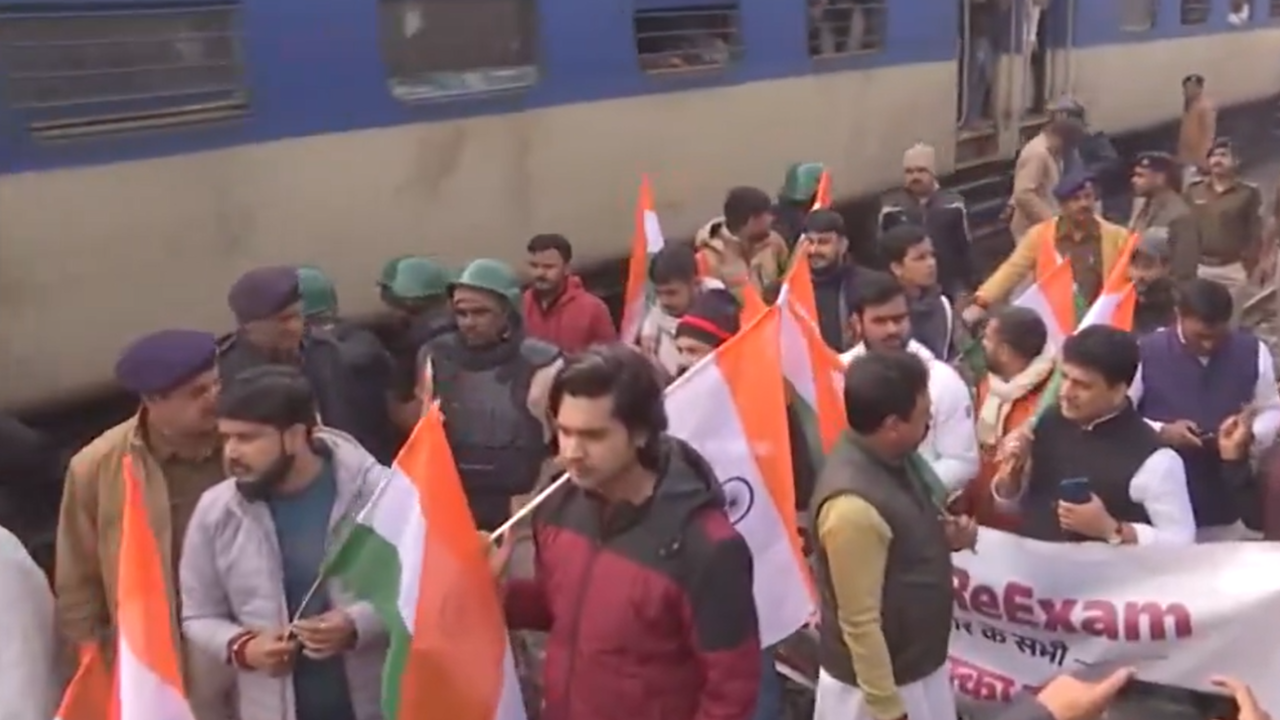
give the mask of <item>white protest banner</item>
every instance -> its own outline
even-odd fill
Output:
[[[954,554],[955,623],[950,646],[952,678],[959,704],[970,717],[984,717],[1023,690],[1034,690],[1056,675],[1096,663],[1116,663],[1136,666],[1142,679],[1208,690],[1211,675],[1229,675],[1251,684],[1265,708],[1280,709],[1280,543],[1228,543],[1178,547],[1112,547],[1101,543],[1061,544],[1039,542],[983,528],[976,553],[965,552]]]

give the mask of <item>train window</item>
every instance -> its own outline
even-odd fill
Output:
[[[1180,5],[1180,21],[1182,25],[1198,25],[1206,23],[1208,21],[1212,8],[1212,0],[1181,0]]]
[[[742,50],[736,5],[701,5],[639,10],[633,14],[633,28],[640,67],[644,72],[657,73],[723,67],[735,60]]]
[[[220,120],[241,115],[248,109],[236,5],[189,5],[144,9],[76,9],[20,10],[0,9],[0,60],[8,104],[21,114],[31,134],[43,139],[58,139]]]
[[[1280,18],[1280,0],[1270,0],[1269,5],[1269,16],[1272,18]]]
[[[1120,26],[1122,30],[1135,32],[1150,30],[1155,26],[1158,0],[1121,0],[1118,5],[1120,13]]]
[[[1239,26],[1248,23],[1250,19],[1252,7],[1252,0],[1230,0],[1228,7],[1228,22],[1234,26]]]
[[[824,57],[875,51],[883,48],[886,23],[886,0],[807,0],[809,19],[808,44],[810,57]]]
[[[388,70],[390,91],[401,100],[434,99],[515,90],[533,85],[538,80],[536,6],[534,0],[379,0],[381,51]]]

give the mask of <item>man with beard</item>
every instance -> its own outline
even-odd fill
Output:
[[[1191,211],[1181,194],[1180,170],[1176,160],[1166,153],[1150,152],[1140,155],[1134,167],[1131,181],[1134,197],[1134,203],[1129,228],[1132,232],[1141,233],[1154,228],[1165,229],[1170,239],[1174,277],[1179,280],[1189,279],[1195,276],[1199,250],[1195,246],[1194,223],[1191,219]]]
[[[1000,308],[985,326],[982,341],[988,373],[978,382],[976,404],[978,408],[976,432],[981,455],[981,466],[977,477],[965,490],[960,506],[982,526],[1011,531],[1017,528],[1017,517],[994,506],[990,487],[998,469],[998,452],[1001,443],[1010,433],[1019,431],[1033,422],[1056,368],[1056,349],[1048,341],[1048,330],[1043,320],[1035,310],[1017,305]]]
[[[346,525],[374,496],[393,471],[381,465],[348,435],[316,425],[314,395],[306,378],[295,367],[263,366],[245,371],[226,387],[218,401],[218,424],[228,478],[204,494],[195,510],[183,549],[180,572],[183,637],[206,653],[226,659],[236,671],[237,717],[248,720],[376,720],[381,717],[381,673],[387,649],[386,633],[371,603],[353,601],[336,580],[326,579],[313,594],[327,555],[342,541]]]
[[[817,720],[955,720],[956,712],[946,655],[952,628],[952,552],[975,546],[978,528],[971,518],[953,517],[941,509],[945,497],[916,454],[930,428],[930,368],[910,352],[873,351],[852,361],[845,374],[844,398],[848,428],[822,469],[810,506],[818,543],[815,578],[820,600],[820,664],[813,718]]]
[[[296,267],[268,266],[248,271],[233,284],[228,294],[228,303],[239,328],[222,342],[218,359],[221,382],[228,383],[245,370],[264,365],[283,364],[298,367],[312,384],[318,400],[318,410],[322,424],[351,433],[363,446],[388,454],[390,442],[386,420],[385,389],[365,382],[338,340],[329,332],[319,328],[308,329],[302,314],[301,289]]]
[[[754,187],[735,187],[729,191],[724,202],[723,215],[708,222],[695,234],[695,245],[703,275],[717,279],[741,299],[743,287],[750,282],[763,296],[781,279],[787,268],[789,252],[785,240],[773,230],[773,202],[766,192]]]
[[[1054,190],[1062,210],[1060,216],[1035,224],[1020,238],[1014,251],[975,293],[974,301],[962,314],[970,326],[986,314],[986,308],[1009,300],[1014,291],[1026,282],[1040,279],[1056,268],[1060,262],[1067,262],[1075,290],[1076,320],[1080,318],[1101,292],[1104,280],[1115,266],[1129,238],[1129,231],[1098,216],[1095,211],[1096,196],[1092,177],[1086,174],[1066,176]]]
[[[402,256],[389,261],[384,265],[378,284],[380,299],[392,316],[391,327],[387,335],[386,344],[394,363],[393,391],[396,402],[395,422],[406,438],[422,415],[422,408],[414,392],[419,382],[418,361],[421,348],[436,337],[454,330],[455,326],[447,289],[456,276],[450,269],[430,258],[418,256]]]
[[[804,237],[814,290],[820,334],[827,345],[837,352],[845,352],[853,343],[849,333],[850,295],[855,289],[859,270],[848,255],[848,240],[843,219],[838,213],[830,210],[816,210],[806,218]]]
[[[642,353],[659,366],[666,376],[675,377],[681,369],[680,353],[675,342],[675,332],[682,316],[688,312],[700,294],[710,288],[723,288],[723,284],[712,278],[699,278],[696,258],[693,249],[685,244],[667,244],[653,256],[649,269],[649,280],[654,289],[655,301],[642,322],[637,340]]]
[[[969,388],[954,368],[940,360],[921,344],[911,339],[911,321],[906,291],[893,277],[881,272],[867,272],[855,297],[851,320],[862,343],[840,356],[846,367],[856,358],[870,351],[906,350],[920,358],[928,370],[928,390],[932,405],[932,423],[918,449],[948,493],[959,492],[974,478],[979,468],[979,454],[973,423],[973,408]]]
[[[421,349],[418,397],[425,401],[439,399],[445,420],[445,430],[478,528],[492,531],[508,519],[513,500],[532,491],[548,458],[547,393],[562,362],[560,350],[547,343],[527,337],[519,311],[520,287],[515,272],[498,260],[480,259],[469,264],[449,288],[457,329],[433,339]]]
[[[617,341],[617,335],[608,308],[602,300],[586,290],[580,278],[571,273],[570,264],[573,254],[572,246],[564,236],[556,234],[541,234],[533,237],[527,245],[532,286],[524,292],[523,303],[524,318],[529,336],[548,342],[568,354],[577,353],[594,344]]]
[[[1129,268],[1129,276],[1135,287],[1136,295],[1132,330],[1138,337],[1170,325],[1175,321],[1175,283],[1171,276],[1171,250],[1168,229],[1156,227],[1142,231],[1131,257]]]
[[[668,436],[663,392],[649,362],[630,346],[615,344],[595,347],[571,359],[556,376],[549,397],[560,461],[572,481],[535,510],[532,523],[537,554],[534,578],[505,580],[502,595],[510,628],[548,632],[542,720],[609,720],[623,716],[643,720],[750,720],[757,701],[762,657],[754,598],[751,552],[726,515],[720,484],[705,459],[684,442]],[[501,549],[493,561],[499,568],[508,550]]]
[[[1191,183],[1186,190],[1186,197],[1192,208],[1194,244],[1198,251],[1197,276],[1218,282],[1231,291],[1235,309],[1234,322],[1238,322],[1240,313],[1248,297],[1249,281],[1260,259],[1263,223],[1261,194],[1257,186],[1240,178],[1238,172],[1238,161],[1231,141],[1224,138],[1215,141],[1207,155],[1209,175]]]
[[[154,530],[161,558],[167,569],[165,587],[169,607],[177,610],[177,587],[173,580],[187,527],[201,495],[224,478],[219,456],[215,406],[219,382],[215,363],[218,343],[211,334],[188,330],[164,330],[140,338],[123,351],[114,369],[119,386],[141,400],[137,414],[99,436],[72,458],[67,472],[57,533],[55,576],[57,627],[78,650],[95,646],[113,660],[115,645],[115,606],[124,497],[123,461],[130,457],[144,492],[150,527]],[[232,715],[228,700],[230,679],[223,670],[223,650],[205,654],[188,645],[174,650],[185,655],[186,686],[198,720],[224,720]],[[175,639],[179,637],[176,618],[155,618],[155,622],[173,622]]]
[[[972,246],[969,234],[966,206],[960,194],[940,189],[936,175],[936,153],[933,147],[918,143],[906,151],[903,156],[904,184],[902,188],[891,191],[882,198],[879,219],[879,231],[882,238],[899,225],[910,225],[922,228],[931,240],[936,259],[937,283],[943,293],[953,302],[969,294],[973,288]]]

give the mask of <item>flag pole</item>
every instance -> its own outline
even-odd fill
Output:
[[[489,534],[490,540],[495,543],[508,533],[521,521],[530,515],[537,507],[569,481],[568,473],[562,473],[558,478],[532,498],[519,509],[507,520]]]

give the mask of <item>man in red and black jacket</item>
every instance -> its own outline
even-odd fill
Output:
[[[665,434],[667,423],[661,388],[648,360],[628,346],[596,347],[570,361],[555,377],[548,408],[556,422],[558,455],[573,481],[534,512],[533,531],[536,554],[533,580],[508,580],[503,591],[507,619],[512,629],[547,631],[542,720],[749,720],[756,704],[761,662],[750,550],[727,517],[720,486],[707,462],[690,446]]]

